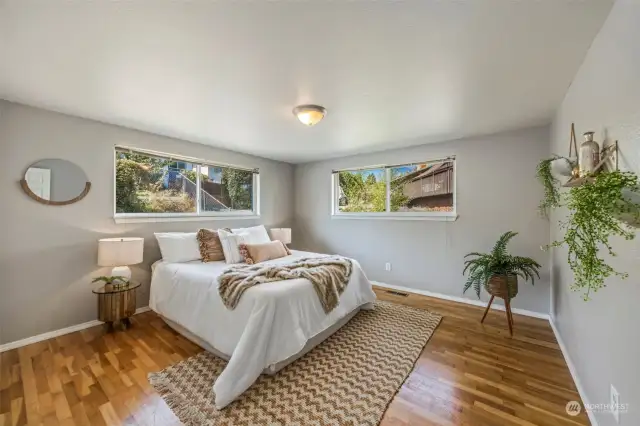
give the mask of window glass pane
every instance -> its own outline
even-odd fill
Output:
[[[247,211],[253,211],[253,172],[225,167],[207,166],[201,166],[202,179],[201,184],[201,211],[206,212]]]
[[[340,212],[386,212],[386,193],[385,168],[379,168],[377,169],[372,169],[353,171],[344,171],[338,172],[339,191],[338,198],[338,208]]]
[[[137,153],[116,152],[116,213],[191,213],[196,212],[196,194],[197,190],[195,178],[196,168],[194,164],[183,162],[178,162]]]
[[[391,168],[390,172],[391,176],[390,188],[391,192],[391,212],[453,212],[453,162],[449,160],[443,162],[426,164],[422,163],[399,166]]]

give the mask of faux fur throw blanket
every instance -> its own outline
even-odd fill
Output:
[[[340,296],[346,288],[352,272],[352,260],[339,256],[326,256],[314,258],[303,258],[288,264],[254,265],[238,265],[225,270],[218,279],[219,285],[219,293],[226,307],[232,310],[236,307],[243,293],[249,288],[267,282],[305,278],[311,282],[326,314],[330,312],[338,305]]]

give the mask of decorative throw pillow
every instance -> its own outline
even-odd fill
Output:
[[[252,264],[280,258],[287,256],[291,254],[287,247],[280,241],[276,240],[268,243],[258,244],[241,244],[239,248],[240,254],[244,257],[244,261],[249,264]]]
[[[243,235],[230,232],[223,229],[219,229],[218,234],[226,262],[227,264],[240,263],[244,261],[239,251],[239,245],[245,242],[243,236]]]
[[[235,234],[243,235],[244,239],[247,244],[258,244],[267,243],[271,241],[271,239],[264,225],[259,225],[253,227],[230,229]]]
[[[244,262],[250,265],[252,265],[255,263],[249,252],[247,248],[247,244],[243,243],[239,245],[239,251],[240,255],[244,260]]]
[[[199,249],[201,256],[203,262],[208,262],[225,260],[224,254],[218,231],[207,229],[200,229],[197,234],[197,238],[199,245]]]

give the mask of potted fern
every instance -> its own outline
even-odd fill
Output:
[[[479,299],[482,286],[493,296],[513,298],[518,294],[517,277],[529,280],[534,284],[535,277],[539,277],[538,269],[542,266],[530,258],[510,255],[507,251],[507,243],[519,233],[508,231],[499,238],[490,253],[482,253],[474,252],[466,255],[465,259],[473,256],[474,258],[465,261],[463,275],[468,271],[469,275],[464,287],[465,293],[472,285]]]
[[[467,254],[464,258],[474,257],[465,261],[463,275],[469,272],[468,278],[465,284],[463,293],[473,286],[479,299],[481,288],[484,287],[491,297],[481,322],[483,322],[495,297],[504,298],[507,311],[507,316],[510,334],[512,334],[513,319],[511,313],[510,300],[518,294],[518,276],[526,281],[530,279],[533,285],[536,277],[540,278],[538,270],[541,266],[533,259],[527,257],[513,256],[507,252],[507,243],[518,234],[509,230],[499,238],[490,253],[481,253],[475,252]]]

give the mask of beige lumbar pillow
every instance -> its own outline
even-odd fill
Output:
[[[277,240],[266,243],[258,244],[240,244],[239,247],[240,254],[244,257],[244,261],[248,264],[252,264],[280,258],[287,256],[291,254],[288,248],[281,241]]]
[[[197,234],[197,238],[201,257],[203,262],[220,261],[224,261],[225,258],[220,238],[217,231],[206,229],[200,229]]]

